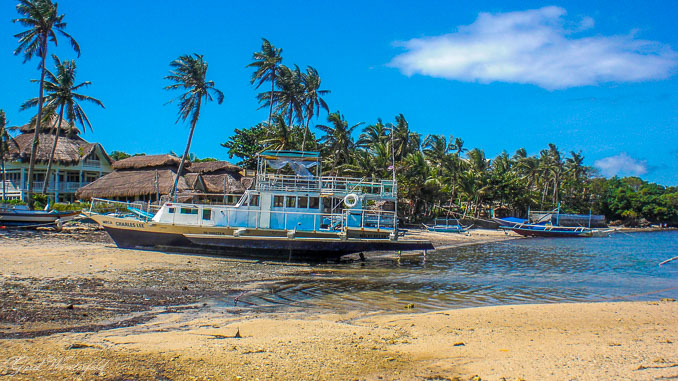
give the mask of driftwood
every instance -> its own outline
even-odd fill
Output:
[[[663,265],[672,261],[678,259],[678,256],[671,258],[660,263],[659,262],[659,266]]]

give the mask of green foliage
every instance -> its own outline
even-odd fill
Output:
[[[9,205],[26,205],[26,203],[24,201],[16,199],[12,199],[14,200],[6,200],[2,201],[2,204]]]
[[[43,209],[49,202],[49,196],[46,194],[36,193],[32,195],[32,197],[35,208],[39,209]]]
[[[80,203],[82,202],[78,202],[74,203],[56,203],[51,206],[51,209],[58,211],[75,211],[86,210],[90,208],[90,203],[88,202]]]
[[[594,210],[606,215],[608,219],[632,222],[643,218],[651,222],[677,224],[678,220],[678,187],[666,187],[656,184],[647,182],[637,177],[628,177],[622,179],[616,178],[594,181],[592,189],[597,198]]]
[[[113,151],[109,153],[109,157],[113,160],[116,161],[131,157],[132,155],[129,154],[125,152],[119,151]]]

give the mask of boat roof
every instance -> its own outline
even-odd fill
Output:
[[[293,158],[299,160],[317,161],[320,157],[320,152],[306,151],[280,150],[280,151],[271,150],[267,150],[260,153],[259,157],[266,159],[289,158]]]

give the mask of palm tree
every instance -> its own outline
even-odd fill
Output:
[[[364,123],[361,122],[348,127],[348,123],[339,111],[329,114],[328,120],[333,126],[319,125],[315,126],[326,134],[319,141],[325,146],[331,166],[336,171],[338,166],[349,163],[351,158],[351,153],[354,147],[354,143],[351,135],[354,129]]]
[[[422,144],[422,151],[427,160],[436,167],[442,168],[448,157],[451,145],[448,145],[447,141],[444,135],[427,135]]]
[[[56,69],[56,75],[47,69],[44,87],[47,94],[45,98],[45,107],[49,110],[59,110],[56,126],[55,135],[46,172],[42,193],[46,193],[48,187],[52,165],[57,145],[61,132],[62,121],[65,113],[70,126],[75,126],[76,123],[82,126],[85,132],[87,127],[92,131],[91,124],[87,116],[80,106],[78,101],[85,101],[93,103],[104,108],[103,102],[95,98],[77,93],[75,92],[83,87],[91,85],[91,81],[86,81],[75,85],[76,65],[74,60],[61,62],[56,55],[52,55]],[[21,111],[36,106],[39,101],[36,97],[22,104]]]
[[[405,157],[408,153],[409,146],[410,148],[409,142],[412,134],[410,132],[409,127],[409,123],[405,119],[404,114],[400,114],[395,117],[396,123],[392,128],[394,149],[393,148],[396,161],[398,161]]]
[[[283,116],[279,114],[275,114],[273,117],[274,124],[269,131],[269,137],[261,142],[267,147],[264,149],[269,149],[278,151],[291,149],[293,138],[293,132],[286,123]]]
[[[170,63],[170,74],[164,78],[175,83],[165,87],[166,90],[171,90],[182,89],[187,91],[171,101],[179,100],[179,109],[177,123],[181,120],[185,122],[190,117],[191,126],[185,151],[180,162],[178,170],[176,174],[172,191],[176,200],[176,193],[179,177],[182,172],[186,160],[189,154],[191,142],[200,113],[203,100],[208,101],[212,101],[215,97],[219,105],[224,101],[224,94],[219,90],[214,87],[214,82],[206,80],[206,74],[208,67],[208,63],[204,61],[203,56],[195,53],[192,55],[184,55],[175,60]]]
[[[262,38],[262,47],[260,52],[253,53],[253,57],[254,62],[250,63],[245,67],[254,67],[256,69],[251,78],[251,83],[256,84],[255,88],[258,89],[264,82],[271,82],[271,90],[268,96],[268,103],[270,107],[268,121],[268,125],[271,125],[272,116],[274,103],[273,98],[278,76],[278,68],[282,60],[282,48],[277,48],[270,43],[267,39]]]
[[[379,117],[376,124],[366,126],[360,136],[357,142],[357,145],[362,148],[369,149],[378,144],[386,144],[388,140],[389,129],[382,121]]]
[[[33,174],[36,153],[39,141],[40,126],[42,117],[44,81],[46,70],[45,64],[48,45],[48,41],[58,44],[56,31],[67,38],[75,51],[80,55],[80,49],[77,43],[64,29],[67,25],[63,21],[64,15],[58,15],[57,4],[49,0],[20,0],[16,8],[21,17],[13,20],[28,28],[28,29],[15,35],[19,41],[19,45],[14,51],[15,55],[24,53],[24,63],[32,59],[33,55],[38,55],[41,60],[39,67],[41,72],[38,101],[38,111],[31,151],[28,178],[27,203],[32,210],[33,204]]]
[[[5,202],[6,187],[5,180],[6,182],[5,167],[5,157],[9,150],[9,143],[12,139],[10,135],[6,126],[7,122],[6,117],[4,110],[0,109],[0,169],[2,172],[2,201]]]
[[[328,106],[322,96],[329,94],[331,90],[320,90],[321,80],[316,69],[309,66],[306,71],[306,73],[301,76],[304,95],[305,110],[304,110],[306,122],[305,124],[304,135],[301,149],[304,150],[307,132],[309,128],[310,120],[319,114],[320,109],[324,109],[326,112],[330,112]]]
[[[275,112],[282,114],[288,118],[288,126],[292,126],[293,120],[303,122],[304,108],[303,104],[304,96],[304,88],[302,82],[302,73],[298,66],[293,70],[281,64],[278,70],[278,77],[277,82],[279,89],[274,91],[261,93],[257,95],[259,102],[263,103],[262,108],[276,103]]]

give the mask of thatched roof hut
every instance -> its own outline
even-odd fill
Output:
[[[192,163],[188,171],[195,173],[199,173],[203,179],[206,193],[225,194],[242,194],[251,184],[251,180],[247,186],[242,182],[245,178],[240,174],[241,168],[225,161],[213,161],[209,162],[202,162]]]
[[[173,166],[178,168],[180,162],[180,158],[168,154],[163,155],[148,155],[134,156],[119,160],[113,163],[113,168],[117,170],[128,169],[137,169]],[[186,168],[190,167],[191,163],[187,161],[184,165]]]
[[[78,163],[91,154],[99,147],[102,155],[110,164],[113,161],[108,156],[102,146],[97,143],[90,143],[86,141],[79,136],[80,131],[66,122],[62,120],[62,126],[54,157],[54,162],[66,165],[73,165]],[[34,123],[29,123],[19,128],[21,134],[12,139],[10,143],[8,152],[5,159],[9,161],[14,161],[29,162],[30,158],[35,128]],[[39,140],[35,158],[36,162],[48,162],[50,157],[56,129],[51,128],[56,124],[56,120],[54,116],[52,120],[45,123],[46,127],[40,129],[42,132],[38,134]]]
[[[79,189],[76,194],[78,199],[105,198],[128,199],[142,199],[155,200],[157,192],[162,196],[168,195],[171,191],[181,158],[169,155],[133,156],[113,163],[115,171]],[[207,193],[218,194],[242,194],[252,182],[242,177],[239,167],[227,162],[201,162],[197,163],[185,162],[186,171],[178,179],[178,191],[180,199]]]
[[[56,125],[58,121],[58,115],[54,113],[50,115],[49,114],[48,118],[41,123],[41,133],[50,133],[54,134],[56,130]],[[78,135],[82,132],[78,128],[73,125],[68,123],[66,119],[62,119],[60,126],[61,126],[61,132],[64,134]],[[21,133],[33,133],[35,130],[35,117],[33,117],[31,121],[22,126],[18,128]]]
[[[170,193],[173,186],[176,173],[176,168],[163,167],[165,168],[145,169],[116,170],[81,188],[76,193],[77,199],[86,200],[94,197],[101,198],[135,198],[139,196],[151,196],[159,192],[160,195],[166,195]],[[193,189],[188,184],[184,176],[180,176],[178,183],[178,193],[190,191]]]
[[[150,155],[146,156],[136,156],[113,162],[114,171],[79,189],[76,193],[77,199],[106,198],[135,198],[139,196],[165,195],[171,192],[179,165],[180,159],[170,155]],[[185,176],[179,176],[177,188],[179,193],[194,190],[195,180],[188,182]]]
[[[224,161],[209,161],[207,162],[196,162],[191,164],[190,169],[191,172],[204,174],[209,173],[224,172],[237,173],[241,171],[241,168],[228,162]]]

